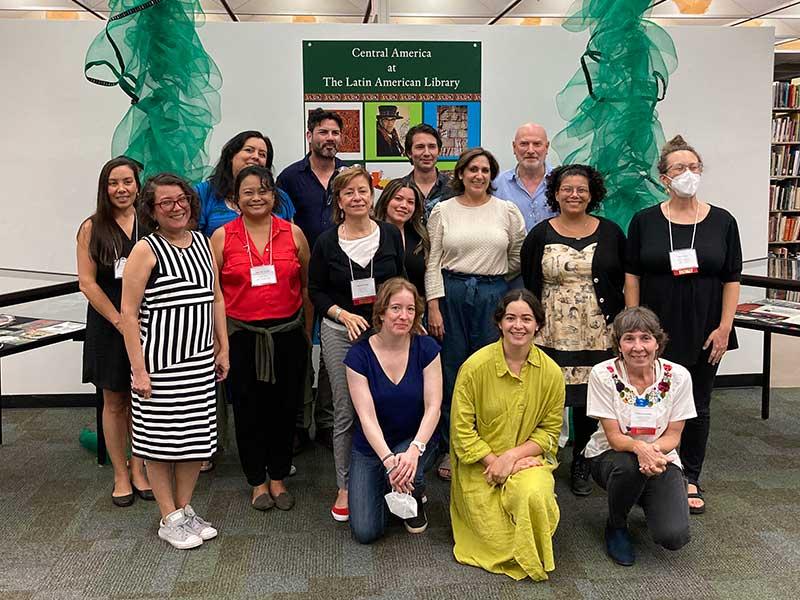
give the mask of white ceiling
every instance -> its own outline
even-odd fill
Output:
[[[704,15],[681,14],[675,0],[652,0],[656,4],[651,17],[661,25],[757,26],[775,27],[776,43],[800,38],[800,1],[774,0],[712,0]],[[228,0],[228,4],[239,20],[285,22],[312,17],[319,23],[343,22],[357,23],[362,21],[368,0]],[[509,5],[509,0],[374,0],[373,5],[386,4],[390,23],[403,24],[485,24]],[[104,16],[108,14],[108,0],[0,0],[0,18],[27,18],[31,19],[62,18],[98,19],[82,7],[79,3]],[[574,0],[522,0],[497,24],[516,25],[526,18],[541,18],[541,25],[559,25]],[[220,0],[200,0],[208,20],[230,20]],[[742,25],[735,25],[754,16],[758,19]],[[702,3],[702,0],[682,0],[686,3]],[[777,11],[769,15],[759,16],[772,11]]]

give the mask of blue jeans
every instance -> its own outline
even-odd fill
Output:
[[[439,431],[442,437],[442,450],[448,453],[450,436],[450,413],[455,381],[459,370],[464,361],[475,352],[499,338],[499,330],[493,321],[493,315],[499,301],[509,289],[509,284],[503,276],[494,276],[466,275],[443,270],[445,297],[439,299],[440,310],[443,317],[445,333],[442,342],[441,356],[444,387]]]
[[[359,543],[368,544],[383,536],[390,512],[384,498],[391,490],[385,468],[380,459],[373,451],[367,456],[353,447],[351,456],[348,487],[349,521],[353,536]],[[415,479],[413,497],[421,499],[425,489],[424,473],[435,464],[438,454],[434,445],[430,445],[419,459]],[[413,439],[408,439],[390,448],[393,453],[398,454],[406,451]]]

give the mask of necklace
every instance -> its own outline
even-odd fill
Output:
[[[579,229],[573,229],[567,224],[565,220],[561,219],[558,222],[559,227],[567,233],[567,237],[572,237],[577,240],[580,240],[591,233],[590,229],[592,228],[594,224],[590,217],[587,214],[587,219],[579,225]]]
[[[615,370],[611,365],[607,366],[620,398],[625,404],[644,407],[651,407],[666,399],[671,388],[672,374],[672,369],[670,364],[663,364],[663,370],[662,377],[658,384],[651,386],[651,388],[645,395],[640,395],[633,390],[620,379]]]

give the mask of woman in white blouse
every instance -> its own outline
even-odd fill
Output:
[[[449,452],[449,422],[452,393],[459,367],[470,355],[498,338],[498,331],[492,320],[494,308],[509,288],[508,282],[520,273],[520,249],[526,234],[524,219],[518,208],[511,202],[494,197],[491,182],[498,176],[499,166],[493,155],[485,149],[478,147],[463,152],[458,159],[450,186],[459,195],[436,204],[429,216],[428,227],[431,247],[425,275],[425,284],[428,303],[428,321],[430,333],[442,341],[442,361],[444,389],[440,427],[444,453]],[[450,480],[450,456],[446,454],[437,471],[440,477]]]
[[[689,542],[689,516],[686,485],[677,451],[685,421],[696,416],[693,398],[691,377],[687,368],[660,358],[668,340],[655,314],[647,308],[633,307],[624,310],[615,318],[612,329],[612,345],[617,357],[595,365],[590,373],[587,397],[587,415],[600,419],[600,426],[585,448],[585,457],[590,460],[592,476],[608,493],[609,514],[605,532],[606,549],[610,557],[620,565],[629,566],[634,563],[635,555],[627,527],[628,514],[635,504],[642,506],[653,541],[670,550],[678,550]]]

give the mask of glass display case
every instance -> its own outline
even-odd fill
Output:
[[[763,331],[762,368],[761,386],[762,390],[762,419],[768,419],[769,415],[772,334],[779,334],[800,337],[800,260],[771,257],[745,261],[743,265],[740,300],[734,321],[734,325],[739,328]]]

